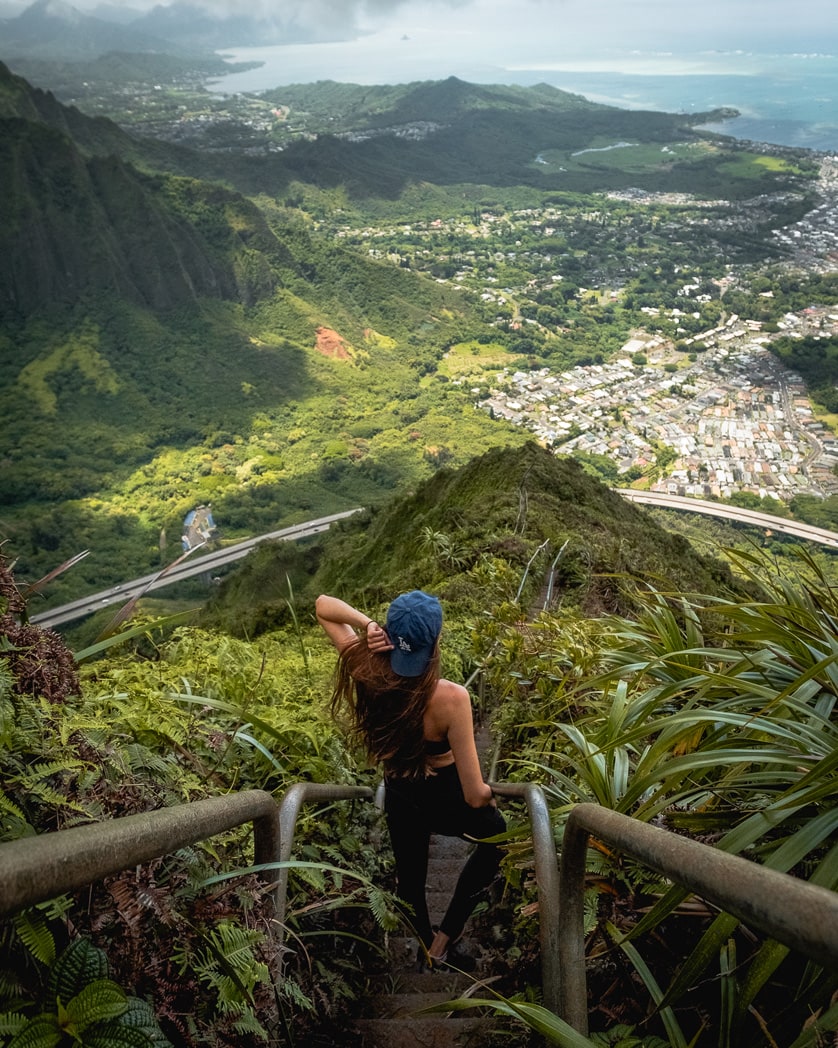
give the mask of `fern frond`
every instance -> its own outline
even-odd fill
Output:
[[[368,899],[370,910],[379,926],[386,931],[396,931],[400,926],[401,922],[395,907],[392,895],[373,885],[368,892]]]
[[[35,779],[43,779],[62,774],[68,771],[86,769],[88,766],[87,762],[65,758],[61,758],[54,761],[48,762],[41,762],[30,766],[28,770],[33,775]]]
[[[268,1041],[268,1033],[258,1020],[252,1008],[247,1007],[243,1009],[241,1014],[233,1024],[234,1030],[241,1035],[248,1035],[256,1037],[264,1041]]]
[[[22,822],[27,823],[26,817],[20,808],[19,808],[0,790],[0,812],[6,812]]]
[[[259,931],[247,929],[233,922],[222,922],[206,936],[207,947],[196,967],[196,971],[201,979],[212,986],[217,991],[219,1007],[239,1005],[253,1002],[253,992],[256,985],[270,983],[270,973],[266,965],[254,956],[253,947],[263,943],[266,937]]]
[[[5,660],[0,663],[0,698],[4,703],[8,698],[12,694],[15,682],[15,678],[7,662]]]
[[[36,783],[31,783],[28,788],[30,795],[48,806],[61,808],[81,814],[89,818],[91,813],[82,805],[66,796],[50,786]]]
[[[0,1035],[7,1036],[16,1034],[27,1024],[27,1017],[17,1012],[0,1013]]]
[[[21,912],[14,916],[13,921],[16,933],[21,941],[33,957],[47,967],[51,967],[55,960],[56,954],[55,939],[47,925],[44,914],[39,909],[31,908]]]

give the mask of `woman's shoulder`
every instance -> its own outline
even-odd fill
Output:
[[[464,703],[470,704],[470,699],[468,691],[463,685],[441,678],[437,683],[430,701],[437,706],[460,706]]]

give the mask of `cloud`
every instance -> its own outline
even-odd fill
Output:
[[[526,34],[543,47],[551,44],[564,53],[580,47],[587,51],[598,47],[635,48],[651,51],[669,46],[726,50],[739,48],[838,49],[838,29],[832,0],[718,0],[704,0],[698,5],[691,0],[249,0],[245,6],[238,0],[177,0],[204,9],[217,17],[253,15],[280,26],[296,26],[308,30],[313,38],[351,36],[358,28],[373,32],[389,25],[408,33],[443,25],[453,33],[500,38],[508,32],[520,39]],[[88,12],[105,7],[144,11],[155,5],[155,0],[70,0],[77,7]],[[158,6],[168,6],[176,0],[156,0]],[[4,8],[15,0],[0,0]],[[18,0],[21,11],[27,4]]]

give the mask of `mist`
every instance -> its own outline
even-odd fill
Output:
[[[443,28],[479,48],[481,39],[501,41],[506,33],[550,44],[564,57],[578,50],[607,49],[654,51],[663,49],[770,50],[838,51],[838,33],[832,0],[801,0],[793,5],[786,0],[707,0],[699,6],[686,0],[566,0],[251,0],[245,7],[237,0],[171,0],[165,3],[142,0],[77,0],[71,5],[84,13],[125,25],[156,8],[193,7],[219,20],[249,18],[278,28],[293,27],[313,40],[346,39],[390,29],[409,35]],[[20,0],[0,0],[0,16],[12,17],[30,6]],[[47,0],[52,5],[65,5],[68,0]]]

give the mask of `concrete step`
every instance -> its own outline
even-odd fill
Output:
[[[387,952],[391,964],[388,973],[385,977],[392,986],[394,992],[400,992],[407,988],[423,991],[427,989],[448,989],[456,988],[457,993],[462,992],[481,975],[479,962],[478,969],[473,973],[462,974],[452,971],[428,972],[417,968],[417,945],[415,939],[404,937],[390,937]],[[462,941],[462,949],[480,961],[483,953],[479,945],[466,937]]]
[[[488,1021],[481,1018],[406,1017],[398,1018],[357,1020],[354,1028],[360,1036],[360,1048],[478,1048],[485,1040]]]
[[[456,992],[448,992],[438,988],[439,982],[432,984],[435,988],[420,992],[391,993],[372,998],[370,1002],[370,1011],[376,1018],[389,1019],[416,1015],[422,1009],[447,1002],[458,995]]]

